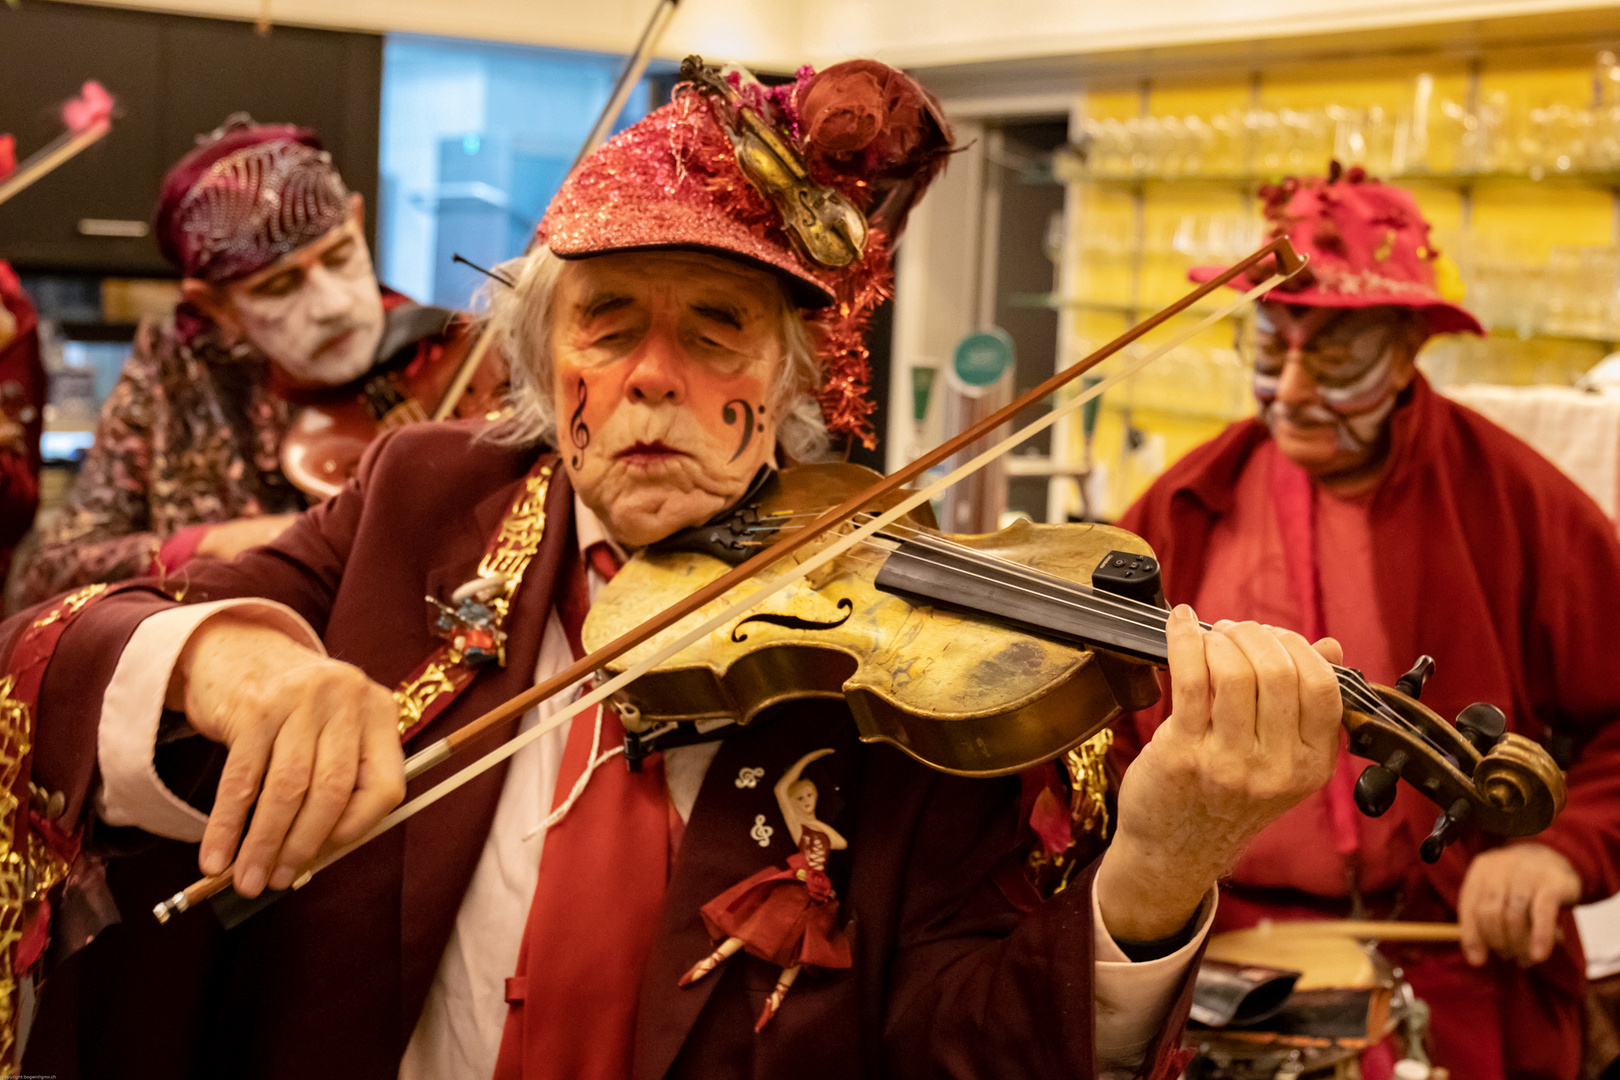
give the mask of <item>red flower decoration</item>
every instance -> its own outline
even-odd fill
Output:
[[[829,67],[804,82],[797,100],[805,151],[812,170],[853,175],[866,180],[928,166],[931,159],[949,150],[949,137],[937,118],[938,106],[921,86],[901,71],[871,60],[851,60]]]
[[[78,134],[98,124],[107,122],[111,116],[115,100],[99,82],[90,79],[84,83],[79,96],[64,103],[62,111],[63,120],[69,131]]]

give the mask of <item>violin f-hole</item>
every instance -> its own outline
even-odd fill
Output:
[[[836,605],[843,614],[842,618],[826,621],[818,621],[790,615],[771,613],[765,613],[752,616],[739,622],[733,630],[731,636],[732,642],[741,643],[748,640],[748,635],[741,632],[743,627],[753,623],[762,623],[797,630],[830,630],[843,626],[853,614],[854,608],[853,601],[847,597],[839,600]]]

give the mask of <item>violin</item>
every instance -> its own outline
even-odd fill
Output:
[[[1122,529],[1097,524],[1043,525],[1021,521],[990,535],[941,534],[925,503],[739,618],[719,627],[619,690],[613,701],[628,732],[629,760],[728,722],[747,724],[772,705],[799,698],[845,699],[865,741],[889,743],[932,768],[963,776],[1006,776],[1054,759],[1098,732],[1125,711],[1143,708],[1160,697],[1154,670],[1168,666],[1166,623],[1157,562],[1145,541]],[[1465,821],[1498,835],[1527,836],[1547,828],[1565,801],[1564,777],[1543,747],[1506,729],[1500,709],[1476,703],[1450,725],[1417,700],[1434,662],[1425,656],[1394,688],[1370,683],[1354,668],[1337,667],[1351,752],[1373,760],[1355,789],[1358,807],[1375,817],[1391,806],[1399,777],[1445,810],[1421,854],[1432,863]],[[776,475],[724,516],[639,552],[598,595],[583,628],[583,644],[593,651],[768,545],[801,530],[821,509],[868,490],[878,475],[853,464],[794,467]],[[604,666],[607,674],[620,674],[689,627],[679,622]],[[854,521],[872,518],[898,501],[892,494],[855,514]],[[712,602],[716,610],[736,598],[726,594]]]
[[[279,453],[281,470],[291,483],[313,501],[323,501],[336,494],[353,473],[370,442],[384,432],[408,423],[485,415],[501,408],[505,390],[504,364],[482,364],[490,339],[486,333],[475,338],[462,321],[462,332],[453,334],[449,343],[424,350],[402,368],[379,367],[344,387],[287,395],[299,408],[286,431]]]

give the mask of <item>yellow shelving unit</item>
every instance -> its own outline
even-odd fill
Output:
[[[1125,86],[1088,86],[1078,129],[1099,135],[1080,155],[1058,156],[1054,172],[1070,186],[1068,277],[1054,296],[1027,298],[1062,310],[1064,354],[1071,361],[1186,291],[1190,265],[1224,262],[1261,242],[1257,185],[1288,174],[1321,174],[1334,154],[1411,190],[1472,292],[1465,298],[1494,327],[1489,339],[1435,339],[1422,360],[1436,382],[1569,383],[1611,349],[1620,334],[1620,271],[1613,269],[1620,240],[1620,78],[1606,88],[1592,50],[1582,45],[1551,53],[1349,60],[1207,80],[1142,80]],[[1209,331],[1107,396],[1091,440],[1090,457],[1097,467],[1092,511],[1113,518],[1177,457],[1251,411],[1247,370],[1235,345],[1246,324],[1236,320]],[[1076,425],[1064,456],[1075,462],[1087,453]],[[1052,495],[1079,508],[1075,489],[1055,481]]]

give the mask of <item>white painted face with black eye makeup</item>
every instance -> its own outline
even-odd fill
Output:
[[[638,548],[708,519],[744,495],[759,467],[773,459],[777,424],[767,402],[785,351],[781,337],[784,292],[774,275],[723,257],[689,251],[613,253],[565,263],[558,280],[552,334],[554,403],[560,451],[575,490],[619,543]]]
[[[385,318],[380,293],[358,215],[261,271],[223,287],[230,322],[296,386],[340,386],[362,376],[373,365]]]

